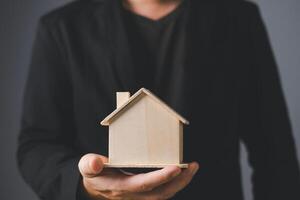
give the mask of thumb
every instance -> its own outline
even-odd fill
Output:
[[[85,154],[80,160],[78,164],[79,170],[82,176],[85,177],[89,177],[89,178],[97,176],[103,169],[104,165],[104,162],[107,162],[107,158],[103,156],[95,154]]]

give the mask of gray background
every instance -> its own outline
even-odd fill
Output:
[[[0,3],[0,101],[0,168],[0,199],[7,200],[13,199],[33,200],[37,199],[32,191],[25,184],[20,177],[15,162],[16,139],[18,133],[23,89],[26,78],[32,43],[35,33],[36,22],[39,16],[51,9],[69,1],[70,0],[25,0],[9,0],[5,1],[1,0]],[[298,158],[300,158],[300,93],[299,89],[300,85],[300,11],[300,0],[255,0],[259,5],[267,27],[280,71],[284,90],[290,112],[295,137],[298,149]],[[252,200],[250,178],[251,170],[246,162],[247,155],[242,145],[242,157],[241,162],[243,170],[243,176],[244,192],[247,200]]]

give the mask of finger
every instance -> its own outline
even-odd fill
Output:
[[[183,189],[190,183],[194,176],[197,172],[199,168],[199,167],[198,163],[194,162],[192,163],[190,163],[188,168],[184,170],[183,171],[180,175],[170,182],[156,189],[158,190],[154,191],[153,190],[154,196],[159,196],[163,198],[164,199],[168,199],[174,196],[175,194]]]
[[[181,173],[181,169],[179,167],[175,166],[169,166],[159,170],[143,174],[139,174],[125,177],[119,182],[122,189],[126,191],[133,192],[140,192],[151,191],[152,189],[157,187],[172,180],[173,179]]]
[[[138,194],[135,194],[134,198],[137,199],[145,200],[152,199],[169,199],[175,195],[178,192],[184,188],[189,184],[199,168],[199,165],[194,162],[190,164],[188,168],[183,170],[180,175],[179,175],[171,181],[151,191]]]
[[[80,173],[81,173],[83,177],[87,177],[90,178],[98,175],[102,170],[104,166],[104,162],[107,162],[107,158],[103,156],[95,154],[85,154],[80,160],[78,165]]]

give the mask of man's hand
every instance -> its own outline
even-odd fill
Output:
[[[162,200],[171,198],[178,192],[188,185],[199,168],[198,164],[194,162],[190,164],[188,168],[182,170],[175,166],[169,166],[162,169],[147,173],[137,174],[129,174],[116,169],[103,168],[105,162],[107,162],[107,158],[103,156],[95,154],[88,154],[83,156],[79,162],[79,169],[83,177],[83,186],[90,197],[96,200],[106,199],[119,200],[133,199],[136,200]]]

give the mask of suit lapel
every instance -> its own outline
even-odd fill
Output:
[[[181,89],[184,99],[183,101],[178,104],[184,107],[181,110],[187,112],[185,116],[196,119],[200,117],[199,112],[204,114],[209,109],[211,92],[213,87],[216,68],[216,61],[213,50],[214,48],[215,33],[216,11],[216,6],[214,3],[204,2],[200,2],[196,0],[190,0],[190,13],[187,28],[187,50],[184,74],[184,82],[177,87],[185,87]]]
[[[214,35],[215,15],[216,9],[213,3],[201,3],[197,1],[191,1],[190,8],[190,12],[187,29],[187,52],[188,50],[187,59],[187,65],[196,69],[200,70],[199,64],[200,65],[207,62],[209,58],[207,57],[211,53],[211,49],[214,38],[213,33]],[[205,70],[208,68],[202,65],[201,70]]]

